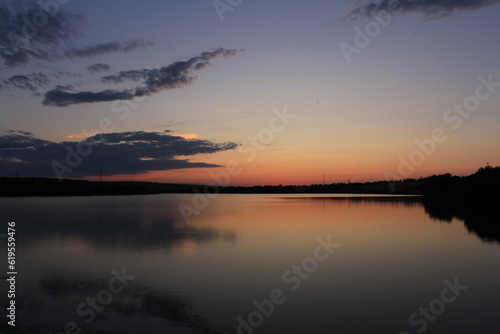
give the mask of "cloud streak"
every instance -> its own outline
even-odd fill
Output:
[[[87,69],[90,73],[94,73],[107,72],[111,70],[111,66],[109,64],[97,63],[87,67]]]
[[[98,102],[102,102],[118,100],[129,100],[134,98],[134,94],[127,90],[120,91],[116,90],[106,90],[98,92],[85,91],[79,92],[74,92],[68,91],[67,87],[61,86],[57,86],[57,87],[45,93],[45,97],[42,103],[46,105],[56,106],[60,107],[75,104]]]
[[[155,45],[152,41],[140,39],[136,39],[132,40],[124,41],[119,41],[104,43],[94,44],[90,45],[80,48],[71,48],[65,51],[64,54],[67,58],[73,58],[78,57],[82,58],[86,57],[87,58],[114,53],[125,53],[133,51],[137,49],[145,49]]]
[[[16,89],[33,91],[33,92],[46,85],[50,82],[49,77],[42,73],[33,73],[26,75],[14,75],[9,78],[4,80],[0,80],[0,90],[9,89]]]
[[[105,83],[122,83],[126,81],[142,82],[142,85],[131,89],[115,90],[109,89],[96,92],[88,91],[72,92],[61,87],[57,87],[47,92],[42,103],[45,105],[63,107],[74,104],[99,102],[119,100],[129,100],[134,98],[153,94],[160,91],[184,87],[192,84],[197,78],[194,73],[211,65],[211,60],[218,57],[227,57],[235,55],[244,50],[239,50],[219,48],[215,50],[204,52],[185,61],[176,62],[160,68],[122,71],[115,75],[103,76],[100,80]]]
[[[98,175],[100,162],[104,165],[104,175],[136,174],[152,171],[189,168],[210,167],[218,167],[219,165],[200,162],[192,162],[184,157],[215,153],[236,148],[237,144],[232,142],[218,143],[201,139],[187,139],[164,132],[142,132],[144,131],[102,134],[95,135],[79,142],[54,142],[41,139],[28,132],[9,130],[6,135],[0,136],[0,176],[12,176],[17,169],[22,176],[55,177],[52,167],[53,162],[64,164],[68,153],[79,145],[83,147],[92,147],[91,153],[84,157],[79,165],[70,173],[65,176],[72,177],[84,177]]]
[[[384,11],[396,14],[416,13],[421,14],[424,20],[432,20],[451,16],[466,12],[474,11],[486,7],[499,4],[500,0],[384,0],[380,1],[370,1],[362,3],[351,10],[346,17],[353,20],[364,18],[370,18]]]

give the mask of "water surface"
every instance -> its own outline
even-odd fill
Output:
[[[69,324],[86,333],[398,333],[498,333],[500,304],[500,243],[495,239],[477,235],[456,218],[448,222],[430,217],[418,198],[397,198],[335,195],[325,198],[318,195],[220,195],[210,200],[209,205],[185,223],[177,208],[180,203],[192,205],[193,195],[166,194],[146,196],[33,198],[0,198],[0,219],[6,229],[6,221],[16,221],[18,269],[16,298],[17,308],[16,330],[20,333],[60,333]],[[119,293],[105,292],[114,276],[112,269],[133,276]],[[439,302],[447,281],[465,286],[451,303]],[[279,304],[262,302],[271,298],[271,293],[280,293]],[[418,312],[420,307],[429,308],[430,304],[434,309],[427,318]],[[96,310],[92,311],[87,299],[98,298]],[[317,248],[329,241],[337,245],[335,249]],[[3,293],[0,299],[4,305],[7,297]],[[2,259],[7,257],[2,243]],[[300,265],[301,273],[293,269]]]

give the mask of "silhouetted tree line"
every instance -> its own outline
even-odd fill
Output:
[[[83,196],[106,195],[135,195],[148,194],[171,193],[189,193],[193,191],[193,185],[171,184],[167,184],[148,182],[130,182],[128,181],[104,182],[81,180],[46,178],[0,178],[0,196],[7,197],[36,196]]]
[[[423,187],[423,201],[426,212],[433,218],[448,222],[451,222],[453,218],[459,218],[464,220],[465,227],[471,232],[477,234],[482,240],[500,242],[500,225],[498,222],[498,215],[497,206],[500,202],[500,167],[492,167],[488,166],[479,169],[476,173],[465,177],[459,177],[448,174],[431,176],[425,180]]]
[[[447,208],[456,211],[463,211],[470,207],[478,208],[479,207],[490,207],[497,203],[499,198],[498,192],[500,189],[500,167],[488,167],[481,168],[475,173],[471,175],[463,177],[453,176],[450,174],[436,175],[426,178],[422,188],[422,193],[424,197],[424,201],[432,205],[438,205],[443,208]]]
[[[488,167],[481,168],[474,174],[464,177],[452,176],[451,174],[435,175],[426,178],[412,179],[390,182],[384,181],[370,182],[319,184],[305,185],[251,186],[232,186],[222,187],[187,184],[180,184],[128,181],[105,182],[65,179],[61,180],[53,178],[0,178],[0,196],[61,196],[84,195],[117,195],[142,194],[210,192],[229,193],[274,193],[278,194],[291,193],[340,193],[363,194],[422,194],[429,205],[435,204],[443,207],[470,206],[491,205],[498,198],[497,194],[500,184],[500,167]]]

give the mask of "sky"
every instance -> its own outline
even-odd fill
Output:
[[[0,177],[52,177],[97,180],[102,167],[103,180],[126,180],[183,183],[208,183],[239,185],[294,185],[323,183],[356,182],[417,178],[444,173],[467,176],[486,164],[500,165],[500,85],[499,0],[379,0],[359,2],[354,0],[171,0],[167,1],[95,0],[1,1],[0,7]]]

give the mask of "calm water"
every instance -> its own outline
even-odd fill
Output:
[[[6,233],[7,221],[16,220],[18,271],[16,290],[16,333],[76,332],[91,333],[407,333],[498,333],[500,325],[500,242],[468,231],[462,220],[442,221],[430,217],[418,199],[390,200],[383,198],[317,198],[304,196],[248,195],[220,195],[186,224],[178,212],[178,203],[192,204],[192,195],[167,194],[148,196],[50,198],[0,198],[1,233]],[[0,239],[2,260],[6,258],[5,239]],[[120,281],[114,278],[123,271],[127,277]],[[6,306],[6,295],[3,291],[0,300]],[[5,279],[1,290],[6,291]]]

